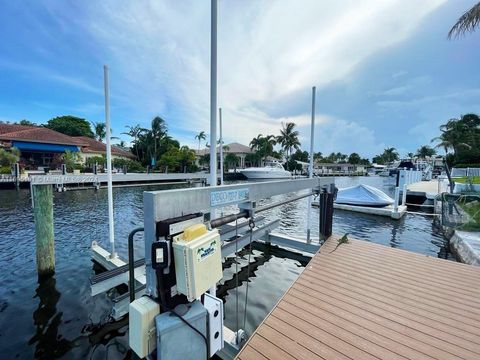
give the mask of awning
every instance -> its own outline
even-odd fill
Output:
[[[49,152],[53,152],[62,153],[66,151],[75,152],[79,151],[77,146],[73,145],[65,145],[57,144],[41,143],[21,141],[12,141],[12,147],[15,147],[22,151],[28,151]]]

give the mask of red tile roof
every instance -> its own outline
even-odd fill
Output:
[[[75,145],[81,147],[81,151],[85,153],[106,153],[106,145],[103,143],[92,138],[82,136],[72,137],[41,126],[28,126],[13,124],[6,124],[0,123],[0,140],[7,141],[24,141],[40,143],[47,143],[67,145]],[[133,158],[133,154],[118,147],[112,146],[112,154],[114,155]]]
[[[6,124],[0,123],[0,135],[17,131],[26,130],[32,128],[32,126],[28,126],[13,124]]]
[[[87,145],[82,146],[82,152],[87,153],[106,153],[106,144],[95,139],[83,136],[74,137]],[[123,150],[116,146],[112,146],[112,154],[114,155],[133,158],[135,156],[131,152]]]
[[[72,145],[83,146],[85,142],[75,138],[44,127],[15,125],[16,124],[0,124],[0,139],[12,141],[12,140],[45,143]]]

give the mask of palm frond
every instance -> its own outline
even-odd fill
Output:
[[[457,38],[461,35],[463,35],[468,32],[472,32],[479,26],[480,22],[480,2],[479,2],[466,12],[459,18],[457,22],[451,29],[448,34],[449,39],[453,38]]]

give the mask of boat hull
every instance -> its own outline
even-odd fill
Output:
[[[242,170],[241,173],[249,179],[280,179],[291,178],[292,175],[287,171],[280,171],[258,170],[251,170],[245,169],[247,170]]]

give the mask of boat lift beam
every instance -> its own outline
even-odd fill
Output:
[[[189,213],[204,212],[213,209],[233,205],[240,205],[246,203],[253,203],[273,196],[291,193],[303,190],[311,189],[306,196],[310,195],[312,189],[328,188],[333,180],[326,178],[307,178],[290,180],[228,185],[213,187],[168,190],[144,192],[144,221],[145,253],[147,285],[146,294],[157,297],[156,273],[151,267],[151,246],[157,240],[156,229],[156,222],[182,216]],[[259,209],[263,211],[281,204],[277,203],[273,205],[268,205]],[[288,202],[296,200],[294,198],[285,200]],[[236,220],[231,218],[230,222]],[[254,211],[258,212],[258,208]]]

